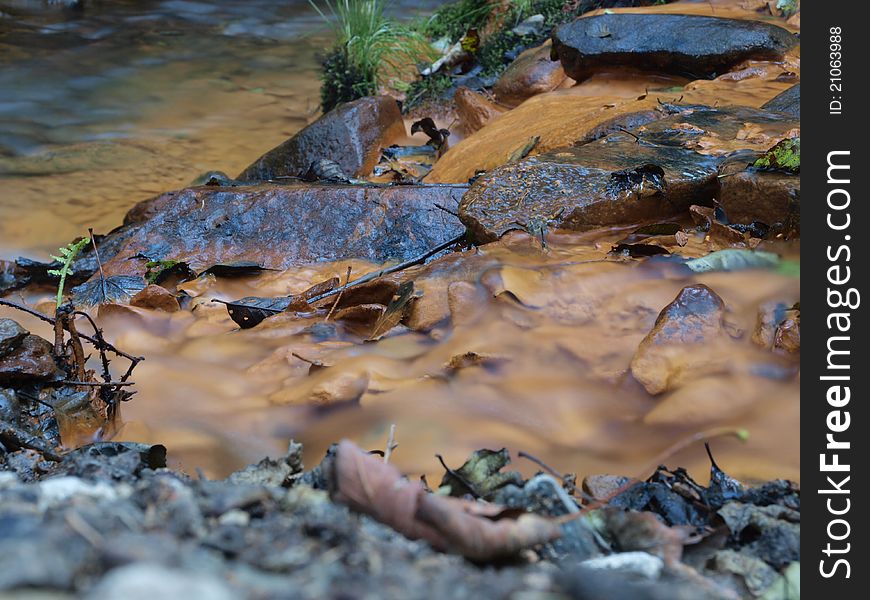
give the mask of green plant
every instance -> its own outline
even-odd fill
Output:
[[[76,242],[71,243],[64,247],[59,248],[59,256],[52,255],[51,258],[61,263],[61,269],[52,269],[48,271],[49,274],[60,278],[57,291],[56,302],[56,308],[60,308],[62,304],[66,278],[72,271],[72,264],[78,255],[90,242],[90,238],[85,237]]]
[[[481,27],[489,17],[497,3],[492,0],[459,0],[459,1],[443,5],[425,22],[421,31],[434,39],[446,37],[452,42],[458,41],[469,29]]]
[[[434,57],[434,52],[427,40],[419,33],[386,17],[383,12],[390,0],[309,0],[310,4],[333,29],[336,36],[335,48],[324,63],[324,85],[331,88],[322,93],[323,110],[329,110],[338,103],[375,93],[380,85],[387,84],[391,76],[396,76],[411,65]]]

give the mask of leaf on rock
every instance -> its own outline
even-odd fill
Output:
[[[393,465],[385,463],[378,457],[364,452],[352,442],[344,440],[338,444],[334,457],[326,468],[326,478],[332,499],[369,516],[393,528],[410,539],[424,539],[437,549],[456,552],[472,560],[485,561],[514,556],[522,550],[554,540],[561,536],[561,529],[555,520],[528,513],[513,518],[513,511],[505,512],[502,507],[427,493],[419,482],[407,481]]]
[[[292,297],[265,298],[261,297],[247,297],[231,302],[223,302],[226,306],[229,315],[243,330],[254,327],[269,317],[282,312],[288,308],[292,301]]]
[[[632,243],[620,243],[612,247],[610,254],[625,254],[633,258],[647,257],[657,255],[671,255],[668,250],[660,246],[654,244]]]
[[[511,463],[509,452],[503,448],[497,451],[483,449],[473,452],[469,459],[458,470],[445,472],[439,487],[448,488],[450,495],[460,497],[469,493],[486,499],[496,490],[510,483],[521,486],[523,481],[521,475],[517,472],[513,471],[502,473],[501,469]]]
[[[762,170],[783,171],[795,174],[800,173],[800,138],[796,137],[782,140],[765,153],[765,154],[754,162],[752,166]]]
[[[258,274],[263,271],[276,269],[269,269],[257,263],[248,261],[239,261],[239,262],[215,264],[197,274],[197,277],[207,274],[212,274],[218,277],[228,278],[249,276]]]
[[[380,316],[374,326],[369,336],[368,341],[375,341],[382,338],[384,335],[400,323],[405,314],[405,310],[412,299],[421,296],[422,292],[414,293],[414,285],[413,281],[408,281],[400,285],[396,294],[386,309]]]
[[[254,297],[246,297],[236,301],[230,302],[219,301],[227,306],[227,310],[231,318],[243,329],[254,327],[270,316],[289,310],[301,311],[312,309],[308,301],[336,288],[339,282],[338,276],[322,282],[318,283],[299,294],[274,298]]]
[[[80,307],[93,306],[109,303],[125,303],[146,287],[146,280],[140,276],[118,275],[103,278],[99,277],[78,286],[71,290],[73,304]]]
[[[512,152],[507,162],[509,163],[518,161],[528,156],[541,140],[541,137],[536,135],[531,138],[522,146]]]
[[[743,249],[724,249],[712,253],[706,256],[689,260],[685,263],[688,268],[697,273],[720,271],[732,271],[763,268],[768,269],[777,268],[781,262],[778,255],[768,252]]]

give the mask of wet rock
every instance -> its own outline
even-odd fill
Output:
[[[456,90],[454,96],[459,122],[467,135],[480,129],[489,122],[502,115],[506,109],[492,102],[482,95],[465,87],[461,87]]]
[[[782,172],[765,171],[749,167],[758,155],[754,153],[739,153],[727,160],[720,168],[718,200],[732,223],[743,223],[747,224],[758,221],[771,225],[791,220],[799,228],[800,216],[800,176]]]
[[[524,509],[540,514],[557,517],[579,512],[577,504],[563,488],[561,483],[548,474],[541,474],[534,477],[521,486],[509,484],[500,489],[493,497],[493,501],[506,507]],[[562,537],[545,545],[541,555],[551,559],[563,559],[568,556],[577,560],[585,560],[600,556],[603,550],[590,524],[585,519],[577,519],[562,525],[563,533]]]
[[[650,394],[659,394],[672,388],[687,377],[718,370],[722,367],[716,359],[715,342],[722,329],[724,302],[712,289],[702,284],[686,286],[673,302],[661,311],[653,328],[640,344],[631,363],[631,372]]]
[[[771,24],[755,21],[684,15],[648,14],[623,14],[602,15],[579,19],[558,28],[553,35],[554,48],[569,76],[580,82],[600,70],[615,67],[630,67],[697,78],[711,78],[746,60],[775,60],[796,44],[797,38],[785,29]]]
[[[777,328],[774,339],[774,348],[790,353],[796,353],[800,351],[800,322],[799,318],[792,318],[790,317],[781,322]]]
[[[479,242],[489,242],[514,229],[524,229],[536,233],[551,228],[582,230],[607,225],[623,224],[672,216],[687,210],[691,204],[711,203],[718,189],[718,168],[723,158],[699,141],[703,136],[715,141],[716,148],[740,149],[758,143],[744,135],[747,122],[764,131],[765,145],[772,137],[783,136],[794,128],[795,122],[779,115],[744,107],[712,108],[696,106],[673,109],[677,114],[647,124],[633,133],[620,132],[580,146],[559,149],[500,167],[480,177],[464,197],[459,207],[459,216]]]
[[[19,343],[17,348],[0,358],[0,386],[20,385],[37,381],[50,381],[62,379],[64,375],[56,364],[52,355],[53,348],[51,343],[35,335],[27,335]]]
[[[27,336],[29,332],[12,319],[4,318],[0,320],[0,357],[5,356],[20,346],[22,342]]]
[[[759,307],[757,317],[756,324],[752,334],[751,339],[755,344],[765,349],[769,349],[773,347],[775,337],[777,328],[785,319],[791,306],[783,302],[771,301],[763,304]]]
[[[250,465],[232,474],[227,478],[229,482],[252,485],[265,485],[277,487],[289,487],[302,472],[303,468],[302,444],[292,441],[288,445],[287,455],[278,460],[266,458],[256,464]]]
[[[239,596],[221,579],[216,574],[202,574],[150,564],[139,564],[119,568],[112,571],[84,597],[88,600],[115,600],[121,598],[128,600],[150,600],[154,598],[183,598],[187,600],[231,600]]]
[[[180,309],[178,301],[173,294],[161,286],[153,284],[151,284],[131,298],[130,303],[131,306],[168,312],[176,312]]]
[[[552,44],[548,42],[538,47],[529,49],[525,51],[516,58],[500,77],[493,87],[493,92],[498,101],[508,106],[515,106],[532,96],[554,90],[562,86],[567,86],[575,83],[565,73],[560,62],[552,60],[551,56]]]
[[[779,94],[761,107],[766,110],[787,114],[800,120],[800,83],[799,83]]]
[[[134,208],[135,218],[127,221],[133,223],[109,235],[107,239],[119,239],[114,254],[103,258],[105,273],[144,274],[148,260],[170,260],[186,262],[196,273],[215,265],[249,262],[271,269],[283,269],[302,262],[356,258],[380,262],[412,258],[462,233],[464,229],[460,223],[435,205],[454,209],[466,188],[462,186],[405,186],[383,187],[348,185],[303,184],[283,185],[262,184],[230,188],[200,187],[165,194]]]
[[[747,541],[742,547],[742,551],[763,560],[779,571],[789,563],[800,559],[800,512],[780,505],[759,506],[737,502],[728,502],[718,512],[730,530],[733,539]]]
[[[381,150],[406,134],[400,110],[395,100],[389,96],[365,97],[345,104],[331,111],[280,145],[266,153],[242,172],[236,179],[244,181],[261,181],[283,176],[298,176],[305,172],[316,159],[328,159],[336,162],[344,172],[356,176],[368,175],[379,160]]]
[[[74,476],[94,481],[133,481],[146,469],[152,470],[166,467],[166,447],[162,445],[151,445],[128,442],[97,442],[77,449],[65,454],[61,463],[52,471],[52,475],[63,475]]]
[[[8,423],[15,423],[18,421],[20,410],[20,404],[14,390],[8,389],[0,388],[0,421],[4,421]]]

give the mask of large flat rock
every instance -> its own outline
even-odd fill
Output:
[[[580,82],[599,71],[615,67],[627,67],[686,76],[696,79],[713,77],[746,60],[771,60],[780,57],[797,42],[797,38],[787,30],[772,24],[753,21],[689,15],[647,14],[623,14],[601,15],[578,19],[560,27],[553,34],[554,48],[568,76]]]
[[[389,96],[364,97],[339,106],[259,158],[239,175],[238,179],[244,181],[261,181],[283,176],[297,176],[306,171],[314,160],[328,159],[337,163],[345,173],[351,176],[364,176],[369,174],[380,157],[381,149],[388,146],[405,135],[405,128],[397,102]]]
[[[514,229],[540,230],[544,228],[583,230],[601,226],[632,223],[671,216],[687,210],[691,204],[710,204],[719,190],[718,171],[720,164],[731,152],[745,148],[758,149],[790,131],[797,125],[785,116],[744,107],[716,109],[705,107],[683,107],[681,112],[638,127],[633,133],[618,131],[587,144],[559,149],[500,167],[480,177],[460,203],[460,217],[478,241],[489,242]]]
[[[306,262],[355,258],[380,262],[412,258],[462,233],[465,229],[458,220],[435,205],[454,211],[467,186],[397,186],[391,187],[313,184],[295,184],[281,185],[265,183],[251,186],[221,187],[202,186],[168,193],[142,203],[130,211],[126,225],[112,233],[102,242],[106,274],[142,274],[147,259],[185,261],[197,272],[218,264],[253,262],[268,268],[281,269]]]

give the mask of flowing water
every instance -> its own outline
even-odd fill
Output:
[[[358,275],[376,266],[354,261],[311,265],[285,272],[229,282],[208,278],[184,285],[196,308],[170,315],[144,312],[101,321],[119,348],[148,357],[135,371],[137,395],[125,406],[119,439],[164,443],[180,467],[220,475],[265,455],[280,455],[290,437],[305,442],[310,465],[331,442],[350,436],[368,447],[383,447],[390,424],[397,424],[396,462],[409,472],[437,474],[436,452],[457,467],[472,449],[487,446],[530,452],[562,471],[636,473],[677,440],[721,426],[749,430],[749,442],[723,438],[713,443],[720,465],[746,478],[798,477],[799,379],[795,359],[758,349],[749,339],[760,303],[799,301],[799,279],[766,272],[717,273],[687,278],[667,267],[603,260],[607,251],[626,231],[607,230],[583,234],[553,234],[545,251],[525,234],[512,234],[495,244],[442,259],[436,266],[412,271],[429,309],[452,318],[425,335],[400,328],[378,343],[363,343],[351,330],[324,337],[310,326],[324,318],[281,315],[252,330],[239,331],[222,306],[209,299],[288,294],[345,271],[350,264]],[[119,224],[128,208],[143,198],[185,185],[202,172],[215,169],[233,174],[317,116],[317,57],[330,38],[307,3],[258,0],[101,2],[81,14],[33,9],[34,2],[0,1],[0,258],[24,254],[38,258],[91,227],[105,231]],[[727,343],[728,365],[657,399],[648,395],[626,370],[633,354],[660,311],[686,284],[708,283],[727,303],[729,328],[743,333]],[[710,84],[709,102],[770,96],[770,73]],[[643,86],[634,80],[598,78],[574,89],[578,95],[635,94]],[[695,445],[668,459],[703,474],[707,456]],[[3,310],[46,338],[52,335],[42,324]],[[26,301],[49,310],[50,292],[28,294]],[[469,284],[448,303],[447,286],[459,279]],[[771,249],[796,259],[800,248],[792,242]],[[700,238],[681,252],[703,254]],[[426,3],[408,2],[394,10],[425,9]],[[309,375],[309,360],[331,365]]]

